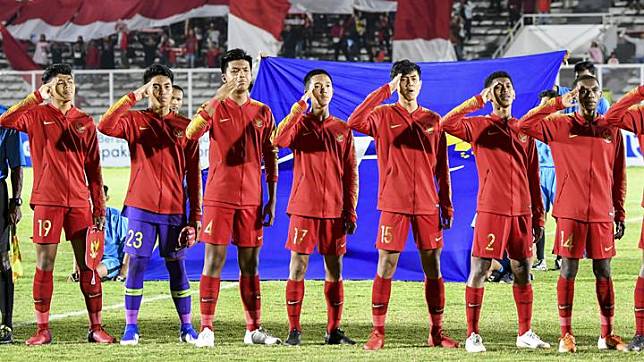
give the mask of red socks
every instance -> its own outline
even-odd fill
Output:
[[[519,335],[522,335],[531,329],[532,310],[533,298],[533,290],[531,284],[519,285],[514,283],[513,288],[513,293],[518,315],[519,327]]]
[[[437,279],[425,279],[425,296],[431,321],[431,332],[439,332],[442,328],[443,313],[445,302],[445,292],[444,283],[442,277]]]
[[[612,279],[608,278],[609,279],[596,279],[596,294],[600,309],[601,337],[605,337],[613,333],[614,315],[614,301],[615,299]]]
[[[391,292],[391,279],[384,279],[377,275],[376,274],[372,289],[372,321],[374,329],[384,335],[384,327],[388,305]]]
[[[253,331],[259,328],[261,324],[261,305],[260,282],[259,275],[251,276],[246,276],[240,275],[239,284],[240,282],[240,292],[242,301],[244,308],[246,320],[246,327],[248,331]]]
[[[573,307],[574,293],[574,287],[575,281],[566,279],[560,276],[557,283],[557,291],[558,309],[560,322],[561,336],[563,337],[568,333],[572,334],[571,324]]]
[[[102,286],[100,278],[94,271],[90,270],[80,271],[80,287],[85,299],[86,306],[88,311],[91,329],[93,329],[101,326],[102,322],[101,318],[102,304]]]
[[[644,277],[639,277],[636,284],[635,291],[635,304],[634,304],[636,324],[636,334],[644,337]]]
[[[286,285],[286,297],[287,311],[289,323],[289,331],[295,329],[301,332],[300,317],[305,288],[304,280],[298,281],[293,280],[289,279]]]
[[[200,281],[200,303],[201,325],[201,331],[205,328],[213,329],[213,321],[219,294],[220,286],[220,278],[212,277],[202,274]]]
[[[37,268],[36,271],[33,282],[33,295],[35,310],[36,321],[39,329],[48,329],[50,305],[53,292],[53,271],[43,271]]]
[[[482,303],[483,302],[484,288],[475,288],[467,286],[466,287],[465,299],[466,303],[467,329],[467,335],[469,336],[473,333],[479,334],[479,322]]]
[[[326,281],[324,290],[327,306],[327,332],[330,333],[335,329],[339,328],[342,315],[344,298],[344,289],[342,280],[336,282]]]

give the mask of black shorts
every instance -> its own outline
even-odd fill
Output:
[[[8,211],[9,207],[8,190],[6,181],[4,179],[0,181],[0,252],[8,252],[10,245],[9,238],[9,226]]]

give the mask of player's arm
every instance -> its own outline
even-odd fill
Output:
[[[467,117],[467,115],[484,107],[485,103],[489,101],[493,94],[494,85],[484,89],[480,94],[479,94],[465,101],[442,117],[440,123],[441,130],[446,132],[467,142],[471,142],[476,138],[476,134],[479,128],[477,123],[473,118]]]
[[[10,224],[15,225],[19,222],[22,216],[19,203],[18,201],[21,200],[21,195],[23,184],[23,168],[26,164],[19,133],[14,130],[8,132],[5,141],[5,154],[7,157],[7,161],[11,171],[10,174],[12,190],[12,198],[9,199],[9,218]]]
[[[624,235],[625,227],[625,210],[624,206],[626,193],[626,171],[625,152],[623,138],[620,131],[617,131],[615,140],[614,141],[616,146],[615,153],[615,159],[613,167],[613,176],[612,195],[614,211],[614,218],[616,229],[615,238],[620,239]]]
[[[48,83],[43,85],[37,90],[26,97],[22,100],[11,107],[3,114],[0,117],[0,126],[13,129],[24,132],[28,132],[32,117],[29,116],[29,111],[44,102],[45,100],[50,98],[53,91],[55,91],[55,85],[57,81],[57,76]]]
[[[307,102],[311,95],[313,88],[312,84],[299,101],[292,105],[290,112],[278,125],[272,136],[272,144],[277,147],[291,147],[297,134],[298,125],[299,125],[308,106]]]
[[[199,165],[199,141],[189,141],[185,150],[187,163],[186,168],[186,173],[187,191],[190,208],[188,218],[189,223],[199,232],[199,226],[201,218],[201,189],[201,173]]]
[[[151,81],[134,91],[129,93],[122,97],[106,111],[103,115],[98,125],[98,130],[104,134],[113,137],[125,139],[129,139],[134,132],[131,131],[131,115],[128,111],[139,101],[146,97],[153,96],[153,86]]]
[[[538,154],[534,139],[529,139],[527,174],[531,203],[533,234],[536,241],[540,238],[544,228],[545,222],[545,213],[541,191]]]
[[[520,119],[518,123],[518,127],[520,131],[528,135],[545,143],[565,137],[568,137],[568,130],[561,126],[562,122],[560,120],[568,118],[568,116],[556,113],[559,111],[573,106],[578,93],[577,89],[573,90],[560,97],[553,98],[531,110]]]
[[[274,118],[270,110],[267,110],[266,120],[268,125],[264,131],[268,133],[263,137],[262,154],[266,175],[266,179],[269,199],[267,203],[264,207],[262,216],[264,221],[264,226],[272,226],[275,216],[277,183],[278,175],[278,150],[271,141],[272,135],[275,131],[275,123]]]
[[[342,179],[343,187],[343,215],[345,231],[348,234],[352,234],[355,232],[357,225],[357,214],[356,210],[357,206],[359,187],[359,176],[357,164],[354,140],[351,129],[349,129],[347,133],[347,142],[345,150],[343,175]]]
[[[608,125],[620,127],[635,133],[640,134],[644,133],[644,116],[643,107],[638,105],[644,98],[644,86],[639,86],[626,94],[617,102],[611,106],[609,110],[606,114],[604,120]]]
[[[378,118],[377,106],[390,97],[397,89],[401,78],[401,74],[398,74],[391,82],[377,89],[368,95],[365,99],[351,114],[347,122],[350,128],[367,135],[374,137],[377,132],[375,125]]]
[[[85,157],[85,172],[89,187],[90,194],[93,207],[93,221],[95,226],[102,230],[105,223],[106,208],[101,167],[100,164],[100,157],[96,129],[93,125],[93,120],[91,120],[91,126],[88,127],[88,132],[89,142],[87,151]]]
[[[222,84],[218,89],[215,95],[208,101],[201,106],[193,117],[186,130],[186,136],[192,140],[197,140],[209,130],[210,122],[215,114],[217,109],[224,100],[230,95],[237,85],[237,81],[231,81]]]
[[[453,213],[454,213],[451,195],[451,183],[449,167],[448,155],[447,138],[445,132],[440,132],[440,136],[437,153],[437,158],[434,172],[438,187],[439,206],[441,227],[445,229],[451,228],[453,219]]]

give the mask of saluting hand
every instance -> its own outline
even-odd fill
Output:
[[[390,93],[392,94],[396,91],[397,91],[399,86],[401,77],[402,77],[402,73],[398,73],[389,83]]]
[[[218,88],[214,97],[215,98],[220,101],[225,99],[229,97],[236,88],[237,88],[238,82],[237,80],[232,80],[234,81],[229,81],[224,83]]]
[[[314,85],[310,83],[308,87],[305,92],[301,98],[301,100],[305,102],[306,103],[313,95],[313,93]]]
[[[136,90],[134,92],[135,98],[137,102],[147,97],[153,96],[153,85],[152,81],[150,81]]]
[[[58,79],[59,78],[55,77],[52,79],[47,83],[40,86],[39,91],[40,94],[43,99],[44,100],[48,100],[46,99],[52,98],[55,92],[55,86],[57,82]]]
[[[563,106],[567,108],[572,107],[576,105],[579,92],[578,88],[576,88],[562,96],[562,100]]]
[[[480,94],[482,98],[484,103],[491,101],[494,96],[494,89],[498,82],[495,82],[495,83],[488,87],[483,89]]]

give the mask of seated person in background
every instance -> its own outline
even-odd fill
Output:
[[[123,250],[126,239],[128,221],[127,218],[121,215],[121,211],[115,208],[107,206],[106,209],[105,235],[105,248],[103,258],[96,270],[99,276],[103,281],[110,280],[124,281],[127,273],[128,265],[128,259]],[[70,275],[69,279],[78,283],[78,268],[74,260],[74,272]],[[104,185],[105,201],[109,203],[108,186]]]

